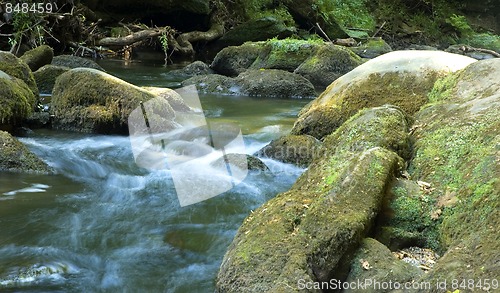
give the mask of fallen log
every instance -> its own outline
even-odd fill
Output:
[[[167,26],[166,28],[152,29],[143,30],[138,32],[133,33],[124,37],[107,37],[99,40],[97,44],[101,46],[110,46],[108,47],[117,46],[127,46],[149,38],[157,37],[168,31],[167,30]]]

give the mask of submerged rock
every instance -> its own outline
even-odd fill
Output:
[[[0,70],[0,99],[2,103],[0,107],[0,125],[5,125],[14,126],[19,124],[33,112],[36,100],[35,96],[29,87],[20,79],[11,76]]]
[[[223,260],[217,279],[216,287],[217,292],[298,292],[297,280],[328,282],[331,278],[342,279],[346,277],[353,255],[362,239],[367,235],[381,207],[387,186],[404,164],[397,153],[385,148],[402,149],[396,145],[409,145],[408,126],[405,114],[393,107],[382,107],[362,111],[339,129],[325,143],[325,152],[315,160],[289,191],[279,194],[249,215],[240,228]],[[381,135],[389,131],[392,135]]]
[[[56,80],[58,76],[70,70],[70,67],[57,66],[49,64],[40,68],[36,71],[33,74],[39,89],[40,93],[45,94],[51,94]]]
[[[0,130],[0,171],[16,172],[23,173],[36,173],[47,174],[52,173],[51,168],[30,151],[28,148],[8,133]]]
[[[57,66],[59,66],[68,67],[72,69],[81,67],[88,68],[96,69],[101,71],[105,71],[102,67],[92,60],[85,58],[80,57],[71,55],[60,55],[55,57],[54,57],[51,64]]]
[[[224,95],[240,95],[240,88],[235,79],[226,76],[215,74],[210,74],[206,75],[195,76],[186,80],[182,82],[182,86],[185,87],[191,85],[195,85],[198,91],[202,93],[212,93]]]
[[[383,105],[387,103],[397,105],[411,115],[417,112],[421,106],[428,102],[427,96],[438,78],[463,68],[476,60],[468,57],[443,52],[425,51],[395,51],[381,56],[364,63],[335,81],[316,99],[301,111],[297,120],[292,130],[292,134],[309,134],[319,139],[331,133],[360,109]]]
[[[183,68],[182,69],[174,70],[171,71],[167,74],[186,78],[192,77],[194,76],[212,74],[214,73],[212,69],[205,63],[201,61],[196,61],[194,62],[189,64]]]
[[[296,98],[314,98],[316,94],[314,87],[309,81],[300,75],[281,70],[269,69],[264,70],[248,70],[242,73],[235,79],[240,88],[241,94],[250,96],[261,97]]]
[[[75,68],[57,77],[52,96],[52,106],[51,110],[54,115],[53,128],[82,132],[126,134],[128,130],[128,119],[131,112],[140,106],[140,102],[145,102],[156,97],[154,94],[101,71],[88,68]],[[156,110],[161,111],[164,118],[171,122],[163,125],[167,128],[174,128],[173,120],[175,117],[174,110],[166,103]]]
[[[473,280],[498,278],[500,271],[498,264],[500,257],[500,212],[500,137],[499,133],[500,121],[500,58],[474,62],[462,70],[437,81],[430,95],[431,104],[416,114],[417,120],[415,154],[409,169],[411,177],[430,183],[433,189],[429,196],[429,204],[432,209],[442,247],[448,249],[431,271],[419,280],[434,283],[438,280],[450,283],[454,280]],[[440,292],[434,288],[431,292]]]
[[[26,63],[12,54],[8,52],[0,51],[0,71],[2,71],[25,82],[35,96],[38,97],[39,93],[32,71]]]
[[[28,65],[33,72],[34,72],[43,66],[51,63],[54,56],[53,50],[50,46],[46,45],[42,45],[24,53],[20,58],[22,60]]]
[[[183,86],[195,85],[198,91],[205,93],[228,95],[244,95],[258,97],[296,98],[311,98],[315,96],[315,90],[313,85],[306,79],[296,74],[281,70],[248,70],[233,78],[217,74],[201,75],[190,78],[182,82]]]
[[[224,169],[223,164],[224,165],[226,161],[229,162],[236,167],[243,170],[258,171],[269,171],[269,168],[258,158],[254,156],[245,154],[230,153],[226,155],[226,158],[220,158],[211,165],[220,169]]]

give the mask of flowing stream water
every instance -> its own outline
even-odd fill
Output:
[[[289,165],[265,159],[272,172],[251,172],[243,182],[224,194],[187,207],[180,207],[169,170],[148,171],[137,166],[134,162],[129,137],[81,134],[50,130],[36,130],[32,135],[19,139],[57,171],[57,175],[50,176],[0,173],[0,292],[213,292],[216,274],[225,252],[243,219],[254,209],[280,192],[288,189],[303,170]],[[209,119],[216,121],[227,121],[238,124],[242,129],[248,153],[252,153],[290,129],[297,113],[309,101],[202,95],[201,102]],[[109,60],[101,64],[111,73],[138,86],[178,87],[180,83],[166,73],[170,69],[153,63],[131,63]]]

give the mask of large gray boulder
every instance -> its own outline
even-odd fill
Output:
[[[323,93],[299,113],[299,117],[292,130],[292,134],[308,134],[320,139],[335,130],[360,109],[378,106],[385,104],[391,104],[399,106],[407,113],[411,115],[417,112],[422,106],[428,102],[428,95],[437,79],[477,61],[474,59],[459,55],[437,51],[414,51],[397,51],[385,54],[369,61],[357,67],[353,70],[334,81]]]

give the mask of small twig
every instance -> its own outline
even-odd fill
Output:
[[[473,51],[485,53],[492,55],[498,58],[500,58],[500,54],[495,51],[487,49],[471,47],[472,46],[462,46],[461,49],[464,53],[471,51]]]
[[[373,39],[380,31],[384,26],[385,26],[386,22],[385,20],[383,23],[372,36]]]
[[[333,43],[331,39],[329,37],[320,26],[319,23],[316,23],[316,25],[317,27],[324,36],[329,42]]]

